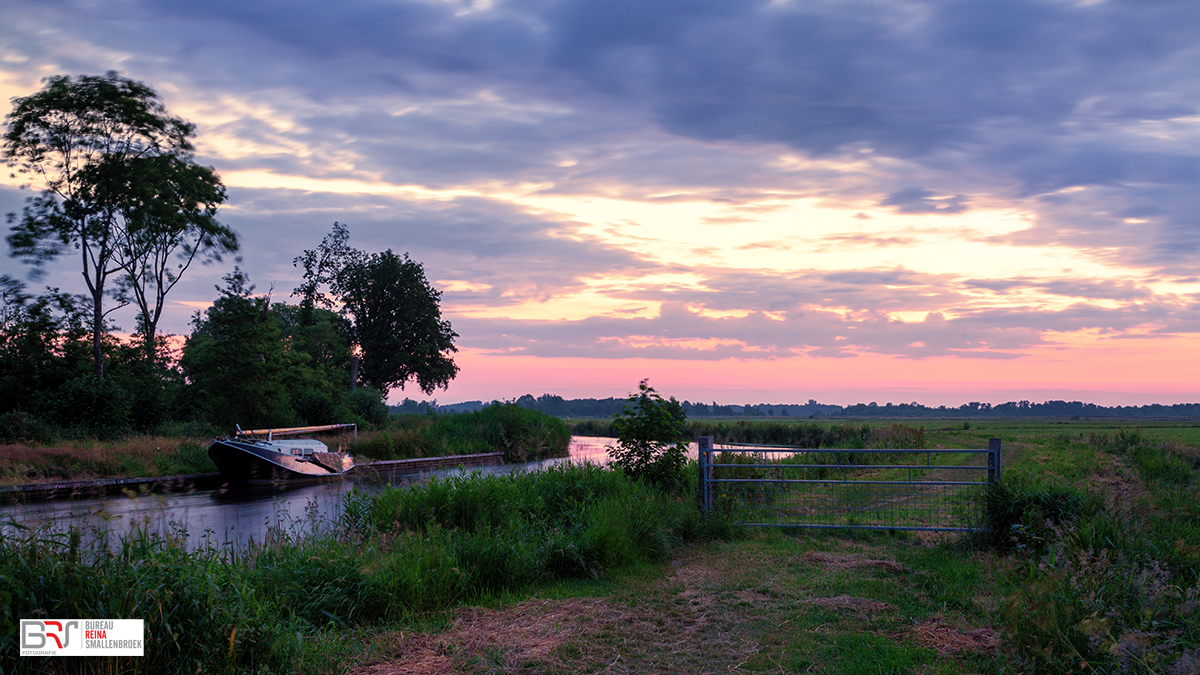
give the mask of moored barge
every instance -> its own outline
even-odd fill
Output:
[[[353,458],[341,451],[330,451],[326,444],[313,438],[291,438],[295,436],[352,428],[357,439],[357,426],[353,424],[330,425],[272,429],[246,430],[238,429],[233,437],[214,439],[207,453],[217,466],[223,479],[229,482],[259,485],[303,481],[318,481],[341,477],[354,466]]]

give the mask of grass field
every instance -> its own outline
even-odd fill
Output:
[[[714,673],[718,672],[947,673],[998,672],[1004,663],[1000,648],[1001,637],[990,618],[1000,601],[990,595],[985,560],[942,555],[942,546],[914,538],[818,536],[798,537],[765,531],[733,542],[713,542],[683,548],[668,565],[635,567],[604,580],[552,585],[527,598],[505,598],[450,613],[436,629],[377,634],[374,644],[379,653],[351,671],[357,675],[392,675],[402,673]]]

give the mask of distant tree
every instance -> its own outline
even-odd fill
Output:
[[[180,233],[213,229],[212,209],[224,199],[224,192],[211,169],[196,166],[192,161],[194,125],[169,115],[153,89],[110,72],[103,76],[51,76],[42,91],[15,99],[3,139],[3,157],[11,168],[41,183],[42,193],[29,199],[20,219],[9,213],[12,232],[7,239],[13,255],[39,267],[71,248],[79,252],[83,275],[91,302],[91,336],[95,376],[104,376],[102,338],[105,328],[104,296],[113,294],[107,283],[113,275],[126,274],[131,286],[153,286],[163,295],[175,282],[147,257],[157,248],[168,258],[175,249],[206,249],[211,244],[227,248],[230,241],[223,233],[214,238],[197,235],[184,244]],[[147,298],[140,302],[145,329],[151,334],[159,316]],[[118,307],[126,301],[118,294]]]
[[[561,417],[569,415],[570,411],[569,406],[565,400],[560,396],[548,394],[544,394],[537,399],[537,409],[544,413]]]
[[[437,411],[438,405],[436,399],[429,401],[422,400],[417,401],[407,397],[398,405],[391,407],[391,411],[400,414],[429,414]]]
[[[437,387],[446,387],[460,370],[449,355],[458,350],[452,342],[457,336],[449,322],[441,319],[439,303],[441,294],[430,285],[420,264],[390,251],[368,254],[348,246],[348,228],[336,222],[334,228],[317,249],[307,250],[293,262],[305,270],[303,284],[295,290],[306,310],[320,306],[339,309],[348,320],[350,341],[361,350],[361,368],[357,376],[362,382],[385,393],[398,385],[402,390],[408,381],[415,380],[424,393],[429,394]]]

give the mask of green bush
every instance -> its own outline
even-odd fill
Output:
[[[566,456],[570,438],[570,434],[564,422],[559,418],[524,408],[512,403],[488,406],[479,411],[465,414],[475,418],[474,420],[458,415],[449,418],[453,420],[461,419],[468,425],[474,422],[486,443],[496,451],[503,451],[507,462],[522,462],[557,456]]]
[[[644,379],[639,385],[639,392],[629,398],[621,410],[614,416],[613,427],[618,439],[617,444],[609,449],[613,462],[631,476],[671,491],[679,490],[683,482],[682,469],[686,462],[686,441],[684,435],[686,415],[680,403],[673,398],[665,401]]]
[[[28,413],[21,411],[10,411],[0,415],[0,443],[37,442],[45,442],[53,439],[53,430],[48,424]]]
[[[1068,525],[1081,515],[1092,512],[1097,508],[1094,502],[1075,490],[1061,487],[1050,487],[1034,490],[1014,481],[1003,481],[989,486],[985,495],[983,525],[987,529],[976,536],[976,542],[994,550],[1030,549],[1042,551],[1053,536],[1053,530]]]
[[[387,423],[389,416],[389,408],[383,401],[383,394],[379,390],[363,386],[357,388],[349,394],[347,404],[352,412],[373,425],[380,426]]]
[[[131,414],[133,410],[133,397],[112,378],[100,378],[94,375],[86,375],[67,382],[57,393],[53,401],[54,419],[61,427],[79,429],[86,433],[102,439],[113,438],[129,432],[131,425]]]
[[[343,415],[341,413],[343,409],[330,393],[313,387],[305,387],[292,392],[290,399],[292,407],[295,411],[300,422],[305,425],[316,425],[341,423]]]

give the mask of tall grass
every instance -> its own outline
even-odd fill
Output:
[[[113,671],[139,673],[193,672],[198,669],[216,672],[251,672],[260,668],[279,669],[299,659],[301,625],[278,610],[270,589],[253,585],[245,573],[245,567],[229,564],[224,553],[211,547],[189,553],[180,541],[139,532],[129,535],[114,548],[103,534],[72,531],[58,534],[31,532],[17,539],[0,538],[0,666],[5,673],[45,672],[82,673]],[[144,657],[124,659],[94,658],[18,657],[18,632],[20,618],[141,618],[147,622]]]
[[[429,536],[448,531],[459,533],[465,545],[464,574],[490,585],[503,578],[517,584],[556,576],[597,575],[606,568],[643,560],[661,559],[679,539],[694,539],[701,531],[701,518],[692,503],[628,478],[618,471],[590,465],[565,465],[530,474],[471,476],[433,480],[411,489],[391,489],[379,495],[372,507],[368,521],[375,531],[389,532],[394,536]],[[495,567],[499,550],[508,550],[507,563]]]
[[[100,441],[96,440],[65,442],[55,447],[5,446],[0,462],[0,484],[16,484],[45,481],[113,477],[147,477],[216,472],[217,468],[207,456],[207,441],[202,439],[153,436],[137,436],[118,441]]]
[[[523,462],[546,458],[567,456],[571,431],[561,419],[512,404],[491,405],[477,412],[440,415],[408,415],[397,420],[398,428],[367,435],[349,448],[354,455],[381,460],[496,452],[504,452],[507,462]]]
[[[1039,489],[1031,487],[1018,477],[988,486],[984,499],[983,530],[972,535],[973,543],[998,551],[1029,550],[1038,553],[1044,552],[1051,539],[1061,528],[1074,524],[1080,516],[1094,514],[1101,508],[1099,502],[1076,489],[1063,486],[1052,486]]]
[[[1114,673],[1200,673],[1200,508],[1194,494],[1200,483],[1196,450],[1173,444],[1148,442],[1138,430],[1122,430],[1112,435],[1094,434],[1086,441],[1061,438],[1044,446],[1058,452],[1077,453],[1098,450],[1134,474],[1133,482],[1123,486],[1124,493],[1105,502],[1070,485],[1025,481],[997,488],[989,495],[988,512],[993,525],[994,545],[1018,550],[1014,561],[1019,593],[1007,600],[1003,609],[1023,671],[1036,673],[1085,672]]]
[[[618,471],[592,466],[561,466],[543,472],[505,476],[468,475],[431,481],[411,489],[393,488],[378,494],[351,493],[339,522],[326,524],[314,516],[295,527],[273,529],[266,540],[238,552],[212,546],[188,547],[180,538],[136,532],[113,545],[103,534],[26,532],[0,538],[0,672],[142,672],[147,673],[342,672],[338,654],[328,651],[340,641],[312,639],[330,631],[374,626],[491,593],[557,578],[591,577],[634,562],[663,559],[677,542],[730,531],[720,520],[703,520],[691,502],[629,479]],[[17,626],[20,618],[140,618],[146,621],[146,652],[143,658],[119,661],[81,658],[49,660],[18,657]]]

